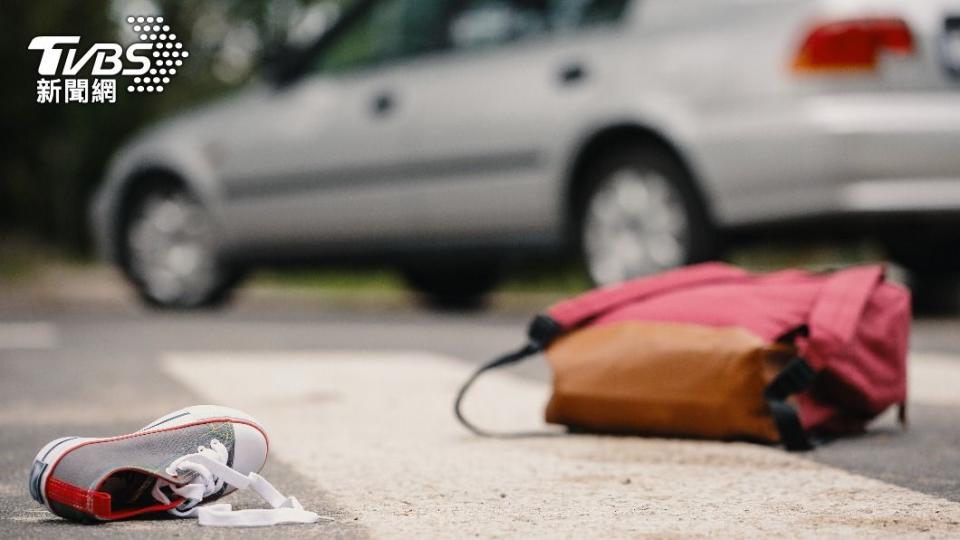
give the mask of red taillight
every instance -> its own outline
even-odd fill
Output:
[[[903,20],[895,18],[868,18],[863,19],[836,21],[820,24],[809,31],[793,62],[794,70],[803,72],[818,71],[861,70],[875,70],[881,52],[906,55],[914,53],[914,41],[909,28]]]

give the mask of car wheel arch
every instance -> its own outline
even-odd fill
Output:
[[[631,144],[660,148],[674,159],[684,168],[706,216],[711,224],[716,224],[709,199],[695,167],[685,152],[669,138],[657,130],[639,123],[625,122],[606,126],[593,132],[588,136],[582,139],[568,165],[564,186],[563,199],[564,236],[571,245],[575,245],[575,237],[578,226],[576,221],[580,205],[590,187],[585,178],[585,172],[592,162],[611,148]]]

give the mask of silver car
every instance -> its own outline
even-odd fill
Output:
[[[246,268],[282,262],[387,261],[401,266],[413,285],[442,303],[469,302],[493,286],[500,267],[511,260],[578,253],[595,282],[608,283],[713,257],[728,233],[786,223],[836,224],[836,230],[875,235],[899,262],[920,275],[956,272],[960,267],[956,230],[942,225],[960,214],[960,0],[360,0],[313,45],[288,52],[266,68],[262,77],[238,94],[155,126],[118,152],[93,207],[96,236],[104,253],[123,268],[146,301],[160,306],[191,307],[220,302]]]

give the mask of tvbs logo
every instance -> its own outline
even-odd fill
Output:
[[[131,77],[125,89],[131,93],[162,93],[189,54],[161,16],[130,16],[125,20],[140,41],[124,47],[116,43],[95,43],[83,53],[80,47],[80,36],[36,36],[27,48],[42,51],[38,68],[37,103],[114,103],[116,99],[116,77]],[[91,78],[76,77],[88,67]]]

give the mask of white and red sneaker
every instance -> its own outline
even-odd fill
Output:
[[[166,512],[179,517],[197,517],[201,525],[228,526],[256,526],[283,523],[315,523],[320,517],[303,509],[295,497],[285,497],[258,474],[266,461],[269,444],[264,428],[254,419],[241,411],[221,406],[201,405],[183,409],[161,417],[135,433],[106,438],[65,437],[50,441],[37,455],[30,473],[29,488],[32,497],[58,515],[74,521],[91,522],[118,520],[149,513]],[[228,504],[205,505],[236,490],[251,487],[266,500],[272,508],[233,511]]]

